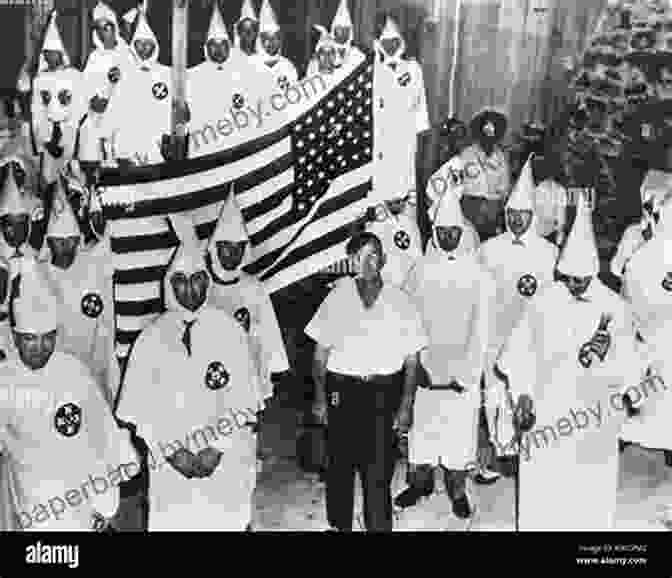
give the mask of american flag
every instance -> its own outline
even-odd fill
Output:
[[[108,224],[115,271],[113,285],[117,344],[120,356],[125,356],[142,329],[163,311],[161,283],[178,240],[161,216],[190,211],[196,216],[196,234],[203,240],[213,233],[220,204],[233,190],[247,227],[254,258],[245,270],[263,282],[271,294],[317,272],[343,258],[345,245],[366,212],[371,184],[373,111],[372,104],[373,62],[371,55],[364,62],[312,104],[277,130],[224,151],[194,159],[124,170],[110,169],[103,172],[100,182],[103,208]]]

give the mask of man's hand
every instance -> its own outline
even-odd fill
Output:
[[[313,403],[312,410],[313,415],[318,423],[322,425],[327,425],[328,421],[327,415],[328,413],[327,408],[327,404],[326,399],[319,398]]]
[[[598,357],[600,361],[604,361],[611,345],[611,336],[607,333],[598,332],[593,338],[590,343],[590,348]]]
[[[201,477],[201,471],[200,460],[191,452],[185,448],[181,448],[167,459],[168,463],[177,471],[185,477],[189,479],[196,477]]]
[[[222,452],[212,447],[208,447],[200,451],[196,457],[199,462],[199,466],[197,472],[199,475],[196,477],[210,477],[219,465],[222,458]]]
[[[533,401],[527,394],[520,394],[513,418],[513,423],[515,428],[518,433],[524,433],[530,431],[534,425],[537,417],[534,414]]]
[[[190,108],[186,102],[182,103],[178,103],[177,101],[173,101],[173,114],[177,125],[184,125],[190,122],[191,118]]]
[[[107,108],[109,101],[108,99],[102,98],[97,95],[91,98],[89,103],[90,109],[94,112],[98,114],[103,114]]]

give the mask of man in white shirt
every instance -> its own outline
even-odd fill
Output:
[[[380,273],[386,261],[380,239],[371,233],[365,232],[351,239],[346,249],[354,264],[357,277],[343,279],[326,298],[304,331],[315,341],[314,378],[316,385],[315,416],[328,425],[327,517],[332,530],[348,532],[352,530],[355,471],[359,472],[362,480],[365,524],[368,531],[392,531],[392,504],[390,487],[395,465],[395,430],[407,431],[409,426],[419,353],[428,343],[419,313],[404,292],[384,283]]]

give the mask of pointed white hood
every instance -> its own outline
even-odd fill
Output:
[[[438,242],[436,230],[437,227],[450,227],[457,226],[462,228],[462,236],[458,245],[451,255],[456,256],[466,253],[467,249],[465,242],[465,237],[467,233],[465,220],[459,200],[453,191],[448,190],[441,198],[434,214],[432,234],[432,242],[436,251],[448,255],[440,246]]]
[[[277,18],[276,14],[269,0],[264,0],[260,10],[259,22],[260,26],[259,31],[262,32],[273,33],[281,30]]]
[[[20,268],[21,279],[19,287],[19,295],[12,301],[11,308],[13,315],[13,329],[20,333],[43,334],[56,330],[59,323],[58,302],[47,281],[37,268],[37,264],[34,258],[29,257],[21,259]]]
[[[207,42],[210,40],[225,40],[231,47],[231,39],[222,16],[217,2],[213,2],[213,9],[206,39],[206,44],[203,46],[205,61],[212,62],[209,56],[207,48]],[[229,56],[229,61],[231,57]]]
[[[0,194],[0,216],[7,215],[13,215],[30,214],[31,212],[25,197],[25,192],[20,189],[14,176],[14,171],[9,170],[4,183],[2,183],[2,188]],[[0,163],[0,167],[12,162],[18,162],[25,167],[18,157],[5,157]]]
[[[131,23],[136,25],[129,47],[136,61],[140,65],[152,65],[158,61],[159,53],[159,44],[158,39],[148,23],[146,2],[143,2],[139,8],[132,9],[124,15],[124,19]],[[134,42],[137,40],[149,40],[154,41],[155,49],[151,57],[146,60],[141,60],[135,51]]]
[[[240,266],[234,271],[227,271],[223,269],[219,261],[216,244],[220,241],[240,242],[245,241],[249,242],[249,238],[241,212],[235,198],[232,190],[228,198],[223,204],[214,233],[209,241],[208,248],[208,252],[214,273],[221,279],[225,281],[229,281],[237,278],[240,274],[240,270],[249,263],[250,250],[249,243],[246,248]]]
[[[351,29],[350,39],[347,46],[350,46],[352,42],[352,35],[354,28],[352,18],[349,9],[347,0],[340,0],[340,2],[337,11],[331,24],[331,34],[333,35],[336,27],[342,27]]]
[[[282,56],[281,51],[276,55],[272,56],[267,53],[261,41],[261,33],[274,34],[280,31],[280,27],[274,10],[269,0],[264,0],[260,12],[260,20],[259,34],[256,43],[256,49],[257,53],[264,62],[269,62],[277,60]]]
[[[58,11],[54,10],[49,19],[43,43],[40,51],[38,67],[38,74],[48,69],[47,63],[44,57],[44,51],[48,50],[61,52],[63,56],[63,64],[65,68],[70,67],[71,63],[69,56],[66,50],[56,21]]]
[[[81,236],[81,232],[72,207],[66,196],[64,179],[59,175],[57,181],[48,225],[45,237],[62,238]]]
[[[241,7],[241,13],[239,18],[235,23],[233,32],[234,34],[234,46],[240,50],[240,38],[238,32],[238,25],[243,21],[248,19],[257,22],[259,25],[259,19],[253,6],[251,0],[243,0],[243,3]]]
[[[202,271],[207,273],[207,266],[205,260],[205,250],[204,243],[198,240],[195,231],[195,224],[191,216],[179,214],[171,216],[168,220],[180,242],[167,269],[164,281],[165,306],[168,310],[181,313],[185,319],[193,319],[199,316],[199,311],[192,312],[184,308],[175,297],[170,280],[171,276],[179,271],[189,277],[194,274]]]
[[[395,20],[390,16],[388,15],[386,19],[384,27],[379,37],[375,42],[375,47],[382,61],[387,64],[399,63],[402,61],[407,49],[406,42],[402,35],[399,27]],[[386,39],[399,39],[401,42],[397,51],[394,55],[390,56],[383,49],[381,41]]]
[[[532,221],[529,227],[523,236],[527,236],[530,232],[534,230],[536,219],[534,201],[534,193],[536,189],[532,173],[532,166],[531,161],[534,155],[530,155],[523,168],[516,184],[506,204],[506,209],[525,210],[532,211]]]
[[[599,273],[600,265],[592,221],[592,213],[583,195],[579,195],[577,201],[577,209],[575,221],[557,266],[558,271],[566,275],[580,277],[595,276]]]
[[[118,18],[116,14],[106,3],[99,1],[93,10],[92,17],[94,22],[105,21],[111,22],[115,30],[115,35],[117,42],[117,47],[124,45],[125,43],[124,39],[120,35]],[[99,50],[106,50],[94,29],[92,33],[94,46]]]

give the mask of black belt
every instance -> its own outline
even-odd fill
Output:
[[[366,383],[370,383],[376,381],[384,380],[388,380],[399,376],[400,371],[390,374],[376,374],[360,375],[344,374],[330,371],[331,374],[337,377],[341,378],[345,378],[353,380],[360,381]]]

